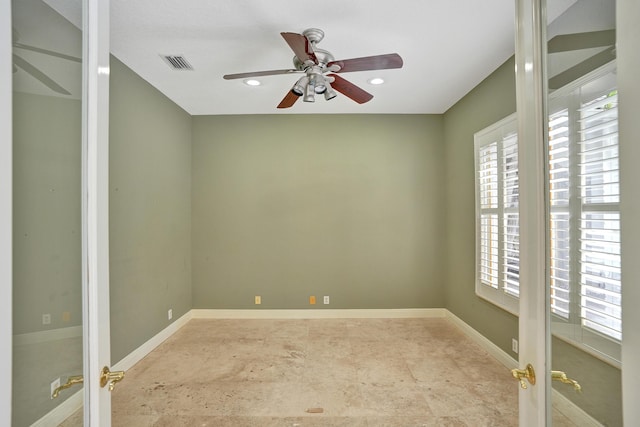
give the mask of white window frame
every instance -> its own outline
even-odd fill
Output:
[[[475,134],[474,139],[475,165],[476,177],[475,181],[476,189],[476,272],[475,289],[477,295],[516,315],[519,309],[519,302],[517,296],[507,291],[505,283],[505,273],[503,260],[504,242],[504,215],[510,213],[517,213],[517,209],[504,208],[504,191],[502,175],[504,170],[502,157],[504,140],[517,133],[517,117],[515,113],[507,117]],[[481,217],[483,212],[498,215],[498,241],[497,250],[498,254],[497,269],[497,282],[494,287],[482,280],[480,269],[482,260],[481,247],[482,243],[481,234]],[[480,149],[495,143],[497,147],[497,173],[498,177],[497,196],[497,206],[492,209],[483,209],[480,197],[480,183],[478,177],[480,162]]]
[[[519,312],[519,303],[517,295],[507,292],[503,282],[504,269],[503,250],[503,220],[506,210],[502,209],[503,183],[501,157],[501,143],[506,136],[517,130],[517,115],[513,114],[478,132],[474,136],[476,203],[476,269],[475,289],[478,296],[517,316]],[[580,231],[572,224],[570,252],[571,261],[570,300],[570,314],[568,318],[552,313],[551,319],[553,335],[614,366],[620,367],[621,347],[620,341],[582,326],[580,294]],[[498,191],[500,202],[496,208],[492,210],[499,218],[498,256],[499,278],[497,286],[490,286],[481,279],[481,213],[488,211],[480,206],[480,183],[478,178],[479,166],[479,153],[482,148],[494,142],[498,147]],[[612,62],[555,91],[550,96],[549,111],[550,115],[565,108],[576,109],[579,102],[573,94],[581,87],[615,70],[615,61]],[[574,221],[580,222],[581,202],[573,198],[572,204],[568,208]],[[572,191],[576,191],[579,173],[577,163],[571,170]],[[576,141],[571,141],[571,162],[575,163],[580,154],[576,148]],[[576,118],[570,117],[570,121]],[[555,212],[553,207],[550,211]]]

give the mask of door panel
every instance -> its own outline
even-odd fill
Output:
[[[110,422],[110,395],[99,378],[104,366],[109,366],[108,206],[108,82],[109,70],[108,23],[109,1],[85,0],[81,3],[33,0],[12,1],[13,53],[7,57],[13,66],[13,120],[9,130],[13,138],[12,230],[13,234],[13,307],[13,355],[12,366],[11,425],[56,425],[85,402],[84,416],[74,418],[76,424],[108,426]],[[58,397],[52,399],[52,391],[60,380]]]
[[[520,338],[521,342],[520,365],[532,364],[536,372],[536,384],[520,392],[520,426],[561,425],[622,425],[621,354],[621,318],[620,205],[618,135],[617,71],[615,61],[616,25],[615,2],[559,0],[519,1],[517,69],[520,157],[529,160],[520,167],[521,214],[525,211],[529,216],[521,216],[521,258],[527,260],[521,274]],[[551,416],[552,407],[559,409]]]
[[[625,425],[630,426],[640,419],[640,380],[640,367],[637,362],[640,351],[640,312],[637,308],[640,301],[640,286],[636,286],[640,279],[640,265],[637,261],[637,255],[640,251],[640,223],[637,219],[640,212],[640,200],[637,183],[640,182],[640,170],[637,166],[640,161],[640,146],[637,142],[640,131],[640,94],[637,77],[640,66],[640,51],[636,43],[640,38],[640,29],[637,19],[640,14],[640,2],[620,1],[617,5],[617,27],[618,35],[617,42],[618,84],[620,92],[626,94],[620,99],[619,123],[621,159],[621,186],[622,252],[622,273],[625,283],[631,284],[623,289],[623,346],[622,350],[623,372],[622,380],[623,386],[623,405]]]
[[[52,400],[52,382],[65,382],[69,376],[82,374],[82,221],[81,216],[82,88],[82,32],[40,0],[19,0],[12,3],[13,55],[13,338],[13,383],[12,426],[29,426],[69,398],[82,402],[80,387],[65,390]]]
[[[554,371],[552,402],[556,407],[564,408],[562,402],[570,401],[599,423],[611,426],[622,426],[622,399],[620,362],[621,314],[620,211],[618,135],[618,104],[615,57],[616,22],[614,1],[586,0],[571,2],[560,0],[547,0],[548,11],[563,11],[547,25],[548,52],[547,57],[549,134],[548,138],[549,162],[548,222],[549,278],[551,353],[550,369]]]

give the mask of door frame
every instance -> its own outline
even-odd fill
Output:
[[[11,16],[11,0],[0,0],[0,60],[0,105],[0,343],[1,347],[8,350],[0,352],[0,378],[4,378],[0,383],[0,425],[11,425],[12,367],[12,218],[12,69],[10,60],[12,51]]]
[[[516,0],[516,96],[518,124],[518,158],[528,160],[519,164],[520,258],[528,261],[520,264],[519,349],[519,366],[522,370],[528,364],[532,365],[536,374],[535,385],[527,384],[527,389],[519,388],[519,425],[543,427],[550,424],[550,359],[550,320],[548,305],[547,267],[546,178],[548,168],[544,148],[547,143],[546,86],[546,0]]]
[[[626,425],[632,425],[640,419],[640,369],[637,356],[640,352],[640,312],[638,305],[640,301],[640,265],[637,261],[637,255],[640,251],[640,199],[637,184],[640,180],[640,146],[637,139],[640,135],[640,86],[637,81],[637,71],[640,67],[640,53],[636,44],[640,37],[640,28],[637,24],[637,18],[640,14],[640,5],[637,1],[627,0],[617,0],[616,7],[617,44],[617,74],[619,97],[620,168],[621,172],[621,221],[622,275],[624,282],[631,285],[623,289],[622,309],[623,323],[622,360],[622,375],[623,417]]]
[[[108,0],[83,0],[83,94],[82,167],[83,263],[83,364],[84,386],[84,426],[111,426],[111,401],[108,388],[100,386],[100,374],[103,367],[111,367],[110,358],[109,234],[109,158],[109,80],[110,68],[109,45],[109,15],[110,5]]]
[[[111,422],[111,402],[108,388],[100,388],[99,377],[103,366],[110,366],[109,273],[108,212],[108,196],[109,58],[109,0],[83,0],[83,93],[82,164],[83,270],[82,274],[83,316],[84,426],[109,426]],[[0,425],[11,425],[12,373],[12,158],[12,65],[11,0],[0,0],[0,59],[0,90],[0,345],[9,351],[0,352],[0,378],[4,379],[0,385]]]
[[[542,148],[546,142],[546,74],[546,35],[546,0],[516,0],[516,68],[517,104],[520,140],[519,157],[529,159],[520,166],[521,195],[529,194],[520,200],[521,216],[520,241],[521,257],[528,260],[526,269],[521,266],[521,300],[519,321],[520,347],[520,368],[531,362],[536,372],[536,385],[525,390],[519,389],[519,426],[540,426],[551,425],[550,355],[549,297],[547,280],[546,249],[547,205],[545,201],[547,168]],[[640,302],[640,264],[635,260],[640,250],[640,205],[636,183],[640,181],[640,145],[636,143],[640,132],[640,86],[637,82],[637,71],[640,67],[640,56],[636,41],[640,39],[640,29],[636,21],[640,13],[640,4],[631,0],[616,0],[617,70],[620,105],[619,119],[621,187],[622,251],[622,276],[627,286],[623,289],[622,310],[623,315],[622,376],[623,419],[628,426],[640,419],[640,367],[637,363],[637,355],[640,351],[640,311],[636,308]]]

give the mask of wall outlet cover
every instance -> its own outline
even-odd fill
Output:
[[[314,296],[310,296],[309,299],[309,304],[311,305],[315,305],[316,303],[316,297]]]
[[[168,320],[171,320],[173,316],[172,309],[169,309],[168,312]]]
[[[61,380],[62,379],[58,378],[51,383],[50,390],[50,399],[53,399],[53,394],[56,389],[61,386]]]
[[[47,325],[51,324],[51,315],[49,314],[43,314],[42,317],[42,323],[43,325]]]
[[[323,299],[324,304],[326,305],[330,304],[330,297],[328,296],[324,296]]]
[[[261,296],[255,296],[254,301],[256,305],[260,305],[261,303]]]

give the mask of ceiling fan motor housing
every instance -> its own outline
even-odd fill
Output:
[[[315,64],[313,61],[307,59],[303,62],[296,56],[293,57],[293,62],[294,66],[297,70],[304,71],[311,66],[318,65],[323,68],[324,71],[328,71],[326,67],[327,64],[335,60],[334,56],[329,52],[325,50],[317,48],[314,48],[314,53],[317,60],[319,64]]]
[[[324,37],[324,31],[320,29],[316,28],[312,28],[305,30],[302,34],[314,45],[320,42]]]

